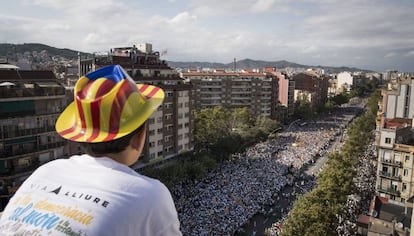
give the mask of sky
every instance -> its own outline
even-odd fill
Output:
[[[171,61],[192,61],[229,63],[238,60],[249,59],[271,61],[285,60],[311,66],[346,66],[377,71],[396,70],[403,72],[414,72],[414,0],[12,0],[0,0],[0,43],[40,43],[59,48],[66,48],[90,53],[107,51],[116,47],[127,47],[140,43],[151,43],[154,51],[167,52],[161,59]]]

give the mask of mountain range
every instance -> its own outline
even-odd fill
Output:
[[[370,72],[370,71],[352,67],[336,67],[317,65],[319,66],[304,65],[284,60],[278,61],[268,61],[248,59],[245,59],[236,61],[236,66],[233,61],[229,63],[199,62],[189,61],[185,62],[167,61],[168,65],[174,68],[193,68],[197,67],[204,68],[216,68],[231,69],[235,67],[238,69],[254,68],[275,67],[278,69],[291,68],[305,68],[322,69],[327,73],[337,73],[345,71],[353,72],[360,71]],[[1,43],[0,46],[0,59],[15,58],[17,54],[22,54],[26,53],[46,51],[50,57],[59,56],[71,60],[77,59],[79,51],[65,48],[62,49],[42,44],[36,43],[13,44]],[[92,55],[91,53],[81,52],[84,55]]]

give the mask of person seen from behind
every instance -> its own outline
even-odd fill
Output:
[[[109,65],[89,73],[79,79],[74,87],[74,102],[68,105],[56,121],[56,131],[61,137],[81,144],[85,151],[84,155],[74,155],[67,159],[58,159],[47,163],[36,169],[33,173],[21,186],[9,202],[0,218],[0,235],[56,235],[103,236],[174,235],[182,235],[176,209],[169,190],[160,181],[141,175],[129,167],[136,163],[142,152],[146,137],[147,127],[146,123],[154,111],[163,103],[164,91],[159,87],[143,84],[136,84],[120,65]]]

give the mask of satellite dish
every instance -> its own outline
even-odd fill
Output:
[[[399,222],[395,225],[399,228],[402,229],[403,227],[403,223],[402,222]]]

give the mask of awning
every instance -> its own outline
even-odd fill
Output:
[[[36,82],[36,84],[40,87],[58,87],[58,88],[62,87],[61,85],[56,82]]]
[[[7,82],[4,82],[0,83],[0,86],[15,86],[15,84],[11,82],[5,81]]]

